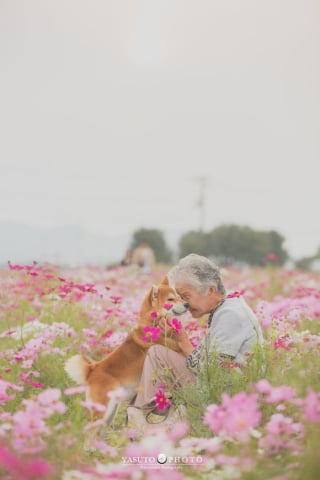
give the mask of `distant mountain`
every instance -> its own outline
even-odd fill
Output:
[[[130,239],[129,236],[123,235],[98,236],[90,233],[78,226],[67,226],[56,228],[46,228],[32,227],[18,224],[2,223],[0,226],[0,264],[6,264],[9,260],[13,263],[25,263],[35,261],[46,261],[68,265],[75,265],[87,263],[100,264],[104,265],[120,261],[123,257],[128,245]]]

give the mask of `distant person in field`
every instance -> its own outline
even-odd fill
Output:
[[[180,260],[178,264],[169,271],[168,276],[170,284],[175,289],[185,303],[193,318],[199,319],[204,315],[208,315],[207,326],[205,337],[196,349],[189,339],[187,332],[183,327],[175,334],[182,353],[179,353],[160,345],[151,346],[145,359],[140,385],[134,406],[140,407],[148,405],[154,398],[164,380],[154,373],[170,370],[173,377],[182,385],[188,383],[196,385],[197,377],[207,362],[208,354],[215,353],[218,357],[220,364],[231,362],[233,366],[241,368],[253,352],[255,345],[263,346],[263,338],[261,328],[255,315],[239,292],[227,293],[222,281],[218,267],[207,258],[194,254],[190,254]],[[168,334],[171,327],[165,326],[166,319],[162,318],[158,325]]]
[[[150,273],[154,268],[156,260],[155,255],[153,250],[146,241],[141,241],[137,248],[133,251],[132,260],[132,264],[137,265],[142,273]]]
[[[121,261],[121,265],[123,266],[127,266],[131,265],[132,261],[132,250],[128,249],[130,250],[127,250],[124,257]]]

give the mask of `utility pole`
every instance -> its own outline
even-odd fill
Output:
[[[206,198],[205,196],[207,184],[207,180],[206,177],[202,176],[200,177],[195,177],[194,179],[199,185],[199,194],[198,198],[196,202],[196,207],[200,208],[199,209],[199,231],[202,232],[204,231],[205,223]]]

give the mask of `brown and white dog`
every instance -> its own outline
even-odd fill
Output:
[[[112,421],[117,410],[119,402],[112,395],[110,400],[108,394],[122,386],[127,392],[127,399],[134,398],[139,384],[145,357],[150,346],[155,343],[164,345],[176,351],[181,351],[176,341],[163,333],[155,342],[148,342],[141,340],[146,334],[143,328],[147,326],[153,326],[161,317],[179,315],[186,312],[188,305],[183,303],[173,288],[169,286],[166,276],[158,286],[153,286],[143,301],[135,329],[129,333],[122,344],[117,347],[101,361],[91,363],[80,355],[73,356],[65,363],[65,369],[71,379],[81,385],[87,385],[86,400],[107,406],[105,413],[93,412],[93,418],[103,418],[104,430]],[[151,315],[153,311],[157,312],[157,320],[153,319]],[[173,304],[169,310],[163,307],[166,304]]]

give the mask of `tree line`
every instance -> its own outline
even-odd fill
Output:
[[[180,258],[190,253],[196,253],[214,259],[219,265],[232,264],[239,264],[255,266],[262,266],[268,263],[273,263],[278,265],[282,265],[288,260],[289,256],[287,250],[283,246],[285,239],[281,234],[274,230],[262,231],[264,230],[256,230],[248,226],[244,226],[232,224],[221,225],[207,232],[192,230],[183,234],[179,240],[177,256]],[[171,263],[174,259],[174,253],[168,246],[162,231],[155,229],[140,228],[133,233],[129,248],[133,249],[142,241],[146,241],[154,251],[157,261],[163,263]]]

